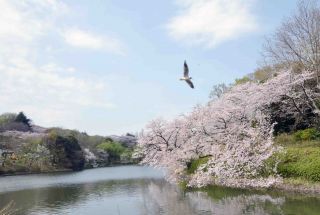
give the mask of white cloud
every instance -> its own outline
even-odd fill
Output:
[[[61,125],[68,127],[75,128],[80,127],[76,123],[78,118],[82,115],[84,109],[88,108],[111,109],[116,106],[109,100],[107,92],[109,87],[98,78],[77,76],[76,69],[71,66],[61,66],[54,61],[55,57],[49,56],[44,60],[41,55],[48,54],[47,50],[43,48],[43,38],[52,36],[49,33],[56,32],[60,32],[61,27],[57,21],[65,12],[68,8],[62,1],[54,0],[0,0],[0,77],[1,81],[0,88],[0,113],[10,111],[24,111],[37,123],[44,126]],[[50,47],[50,40],[45,43]]]
[[[17,39],[22,40],[22,42],[31,41],[35,38],[46,32],[51,25],[55,18],[67,11],[67,8],[62,2],[54,0],[0,0],[0,40]],[[54,14],[54,16],[50,15]]]
[[[254,16],[251,10],[254,2],[254,0],[178,0],[177,2],[181,9],[178,15],[172,18],[167,25],[167,27],[170,36],[179,41],[182,41],[189,45],[201,45],[208,48],[211,48],[223,42],[237,38],[243,34],[255,31],[257,27]]]
[[[124,51],[123,46],[119,40],[115,38],[103,36],[98,35],[91,32],[86,31],[74,28],[75,29],[70,29],[65,31],[63,34],[65,40],[67,44],[68,44],[75,47],[82,48],[97,50],[103,50],[117,54],[124,54]]]
[[[106,100],[104,93],[106,88],[105,84],[97,80],[85,80],[69,75],[65,76],[55,71],[62,71],[67,69],[60,68],[56,65],[49,65],[38,68],[28,62],[16,61],[10,66],[5,66],[5,68],[1,68],[0,72],[3,79],[0,89],[0,101],[5,101],[7,106],[14,106],[18,105],[29,106],[27,105],[34,106],[35,109],[40,106],[47,106],[48,109],[70,109],[87,107],[108,108],[112,108],[115,106]]]

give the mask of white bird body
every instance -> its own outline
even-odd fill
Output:
[[[191,80],[192,78],[193,77],[189,77],[189,71],[188,66],[185,60],[184,65],[184,73],[182,78],[179,79],[182,81],[186,81],[188,85],[192,88],[194,88],[194,86]]]
[[[191,77],[183,77],[179,79],[184,81],[188,80],[191,80],[193,78]]]

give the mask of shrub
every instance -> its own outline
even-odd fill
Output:
[[[307,147],[305,148],[288,148],[285,153],[278,154],[279,162],[277,170],[279,174],[285,177],[299,177],[307,179],[313,181],[320,181],[320,147]]]
[[[320,140],[320,133],[317,129],[313,128],[309,128],[307,129],[298,131],[292,134],[288,134],[284,133],[277,136],[276,135],[275,142],[277,144],[282,145],[284,146],[292,144],[298,144],[302,146],[313,145],[317,143],[316,140]]]
[[[120,155],[126,151],[126,148],[119,143],[117,142],[111,141],[107,141],[102,143],[97,146],[97,149],[100,149],[104,151],[108,152],[109,155],[113,157],[120,157]]]
[[[297,141],[316,140],[320,139],[320,133],[317,129],[313,128],[309,128],[307,129],[298,131],[294,133],[294,139]]]
[[[61,136],[66,137],[70,136],[74,136],[78,141],[78,142],[82,148],[88,148],[92,151],[94,151],[95,147],[99,144],[105,141],[105,137],[99,136],[98,135],[92,136],[87,135],[85,132],[80,132],[76,130],[65,129],[57,127],[54,127],[47,130],[47,131],[50,135],[50,133]]]
[[[187,165],[187,172],[188,174],[192,174],[195,173],[198,168],[202,165],[207,163],[210,157],[202,157],[204,158],[195,159],[190,161]]]
[[[267,80],[272,77],[273,73],[274,70],[270,66],[266,66],[261,68],[256,69],[254,73],[253,72],[254,80],[259,82],[262,83],[266,81]]]
[[[22,146],[22,151],[24,154],[28,153],[32,153],[36,152],[36,151],[38,147],[38,145],[39,145],[43,144],[43,140],[42,137],[32,137],[34,138],[30,138],[26,139],[26,143]]]
[[[236,79],[235,81],[235,85],[240,85],[248,82],[252,80],[247,76],[245,76],[239,79]]]
[[[181,190],[186,191],[188,188],[187,184],[188,186],[188,182],[185,180],[179,182],[179,186]]]
[[[320,152],[319,141],[310,141],[309,139],[314,132],[309,132],[314,130],[312,129],[306,129],[305,132],[299,131],[299,137],[307,138],[307,140],[302,140],[296,141],[295,139],[296,133],[289,135],[285,134],[281,135],[276,138],[276,142],[279,143],[285,147],[284,149],[275,153],[264,162],[264,167],[260,171],[262,176],[267,176],[275,174],[279,174],[285,178],[294,178],[292,179],[300,178],[305,180],[314,181],[320,181]]]
[[[132,158],[133,153],[133,149],[129,149],[127,148],[121,153],[120,158],[121,156],[121,160],[126,161],[130,161]]]
[[[48,139],[52,141],[55,141],[58,135],[56,131],[54,130],[50,130],[48,134]]]
[[[0,125],[2,125],[13,122],[15,119],[17,115],[13,113],[3,113],[5,114],[1,114],[0,117]]]

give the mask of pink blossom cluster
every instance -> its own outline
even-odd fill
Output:
[[[300,86],[304,86],[305,81],[312,78],[312,73],[306,72],[294,75],[291,71],[282,71],[276,76],[264,83],[258,83],[250,82],[234,86],[219,98],[211,101],[204,105],[195,107],[191,113],[180,116],[170,122],[163,119],[157,119],[150,122],[139,136],[138,143],[144,158],[141,163],[154,166],[165,167],[168,171],[168,180],[175,182],[183,180],[189,181],[189,186],[199,187],[219,181],[220,184],[235,186],[237,184],[247,186],[256,182],[248,180],[259,177],[259,172],[264,165],[264,161],[272,155],[277,148],[273,143],[273,129],[275,123],[271,121],[268,107],[273,103],[281,102],[288,97],[296,99],[302,96],[304,90],[296,90]],[[209,157],[209,161],[198,168],[194,174],[186,175],[185,170],[189,161],[202,157]],[[256,183],[260,186],[271,185],[279,179],[269,178]],[[311,92],[306,86],[305,90],[308,96]]]

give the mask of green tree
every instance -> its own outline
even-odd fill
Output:
[[[19,122],[24,124],[28,126],[29,127],[31,127],[31,119],[28,119],[24,113],[22,112],[18,112],[20,113],[16,116],[15,121],[15,122]]]
[[[120,158],[120,155],[126,151],[126,148],[120,143],[112,141],[107,141],[98,145],[97,148],[104,151],[108,152],[108,154],[112,157],[116,158]]]
[[[240,85],[251,81],[251,79],[247,76],[245,76],[239,79],[236,79],[235,81],[235,85]]]
[[[17,115],[18,114],[12,113],[3,113],[5,114],[1,114],[0,117],[0,125],[2,125],[10,123],[14,121]]]

